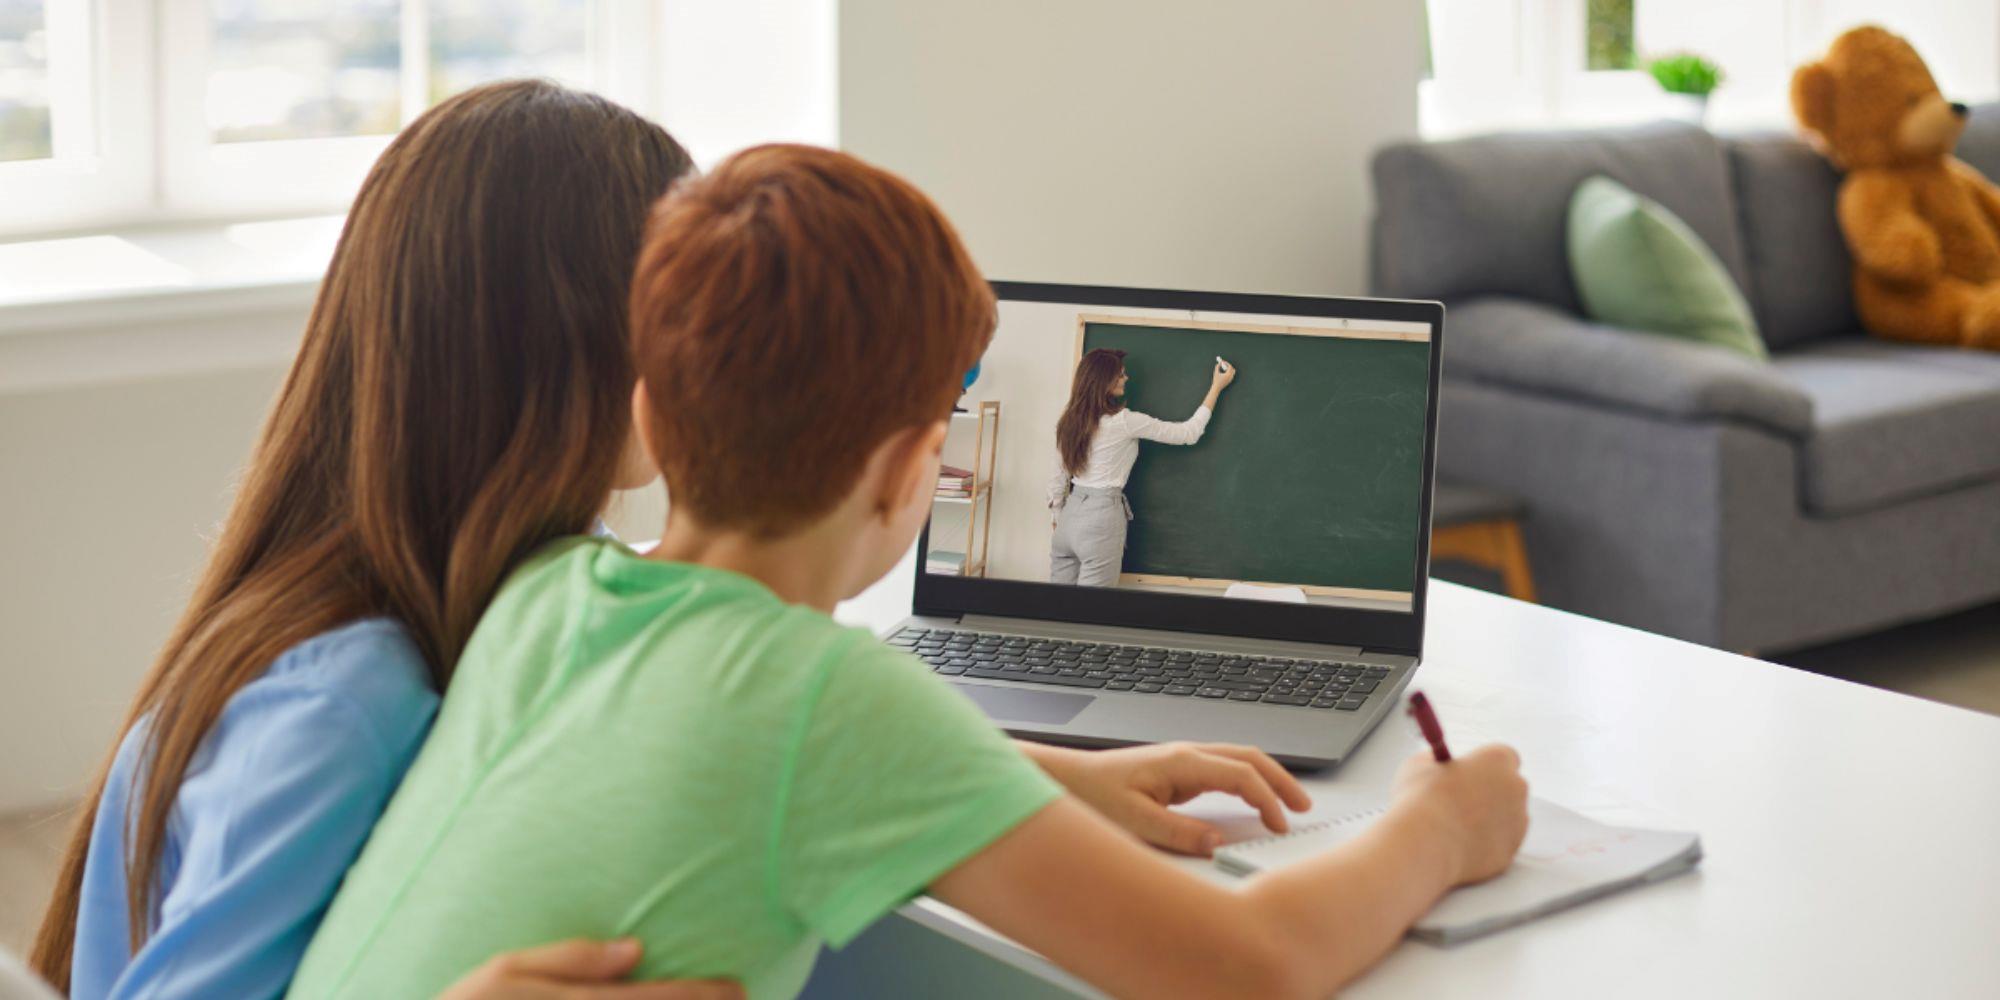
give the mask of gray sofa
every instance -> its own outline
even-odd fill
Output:
[[[1863,336],[1849,296],[1849,261],[1834,214],[1837,173],[1790,136],[1717,136],[1689,125],[1660,124],[1631,129],[1510,135],[1392,146],[1374,157],[1373,293],[1447,302],[1439,473],[1512,491],[1527,499],[1529,556],[1543,601],[1561,608],[1711,645],[1765,652],[1829,640],[2000,599],[2000,354],[1900,345]],[[1566,203],[1577,182],[1601,172],[1670,208],[1709,244],[1747,295],[1774,358],[1767,364],[1669,338],[1598,327],[1583,319],[1563,251]],[[1976,111],[1958,154],[1991,177],[2000,177],[2000,105]]]

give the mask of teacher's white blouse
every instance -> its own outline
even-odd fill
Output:
[[[1192,445],[1200,439],[1211,417],[1211,410],[1204,404],[1185,422],[1169,422],[1127,409],[1103,417],[1092,439],[1083,474],[1071,477],[1063,467],[1058,453],[1048,490],[1048,504],[1052,509],[1061,505],[1072,485],[1084,487],[1122,489],[1136,460],[1140,439],[1173,445]]]

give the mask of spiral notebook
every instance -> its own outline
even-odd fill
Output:
[[[1531,798],[1529,831],[1510,869],[1488,882],[1455,889],[1415,923],[1408,935],[1431,944],[1448,945],[1476,938],[1596,899],[1693,870],[1703,854],[1697,834],[1609,826],[1549,802]],[[1332,848],[1366,828],[1384,810],[1377,808],[1298,827],[1289,833],[1226,845],[1214,854],[1221,869],[1241,876],[1288,865]]]

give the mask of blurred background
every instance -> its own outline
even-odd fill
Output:
[[[1698,134],[1793,133],[1786,97],[1790,72],[1848,26],[1875,20],[1909,37],[1952,99],[1981,105],[2000,96],[2000,2],[1985,0],[734,0],[0,0],[0,743],[0,945],[18,947],[41,902],[38,890],[8,891],[9,871],[39,878],[61,826],[38,819],[67,804],[97,761],[182,600],[299,335],[348,203],[367,166],[400,127],[444,97],[487,80],[538,75],[598,91],[662,122],[706,165],[749,143],[782,140],[838,145],[905,174],[940,201],[992,278],[1321,294],[1370,293],[1377,154],[1390,146],[1523,131],[1621,128],[1666,118]],[[1634,615],[1625,622],[1988,710],[2000,710],[2000,612],[1959,596],[1856,626],[1867,635],[1792,649]],[[1544,602],[1591,612],[1587,589],[1563,584],[1570,551],[1599,538],[1566,527],[1563,510],[1512,486]],[[622,499],[613,523],[632,535],[656,531],[665,498],[648,490]],[[1690,54],[1720,72],[1703,87],[1670,86],[1660,61]],[[1461,578],[1502,587],[1486,570],[1462,568]]]

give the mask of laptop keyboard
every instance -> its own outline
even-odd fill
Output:
[[[1174,696],[1262,703],[1346,712],[1359,711],[1389,674],[1389,668],[1353,662],[1242,655],[1147,646],[1067,641],[955,630],[905,627],[887,640],[889,645],[913,653],[942,675]]]

